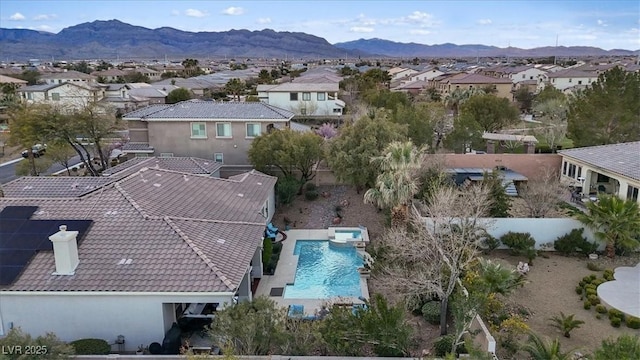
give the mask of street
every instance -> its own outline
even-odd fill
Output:
[[[15,173],[17,162],[11,162],[0,165],[0,184],[4,184],[18,178]],[[58,163],[53,164],[43,175],[49,175],[56,172],[63,170],[65,167]],[[74,166],[81,162],[80,157],[76,155],[77,156],[72,157],[68,164]]]

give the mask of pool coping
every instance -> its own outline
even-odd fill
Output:
[[[323,306],[331,303],[350,304],[363,304],[362,300],[356,297],[336,297],[328,299],[287,299],[282,296],[270,296],[271,289],[275,287],[282,287],[286,289],[286,285],[294,283],[298,260],[298,255],[293,255],[293,253],[297,240],[330,240],[330,234],[335,235],[335,230],[361,230],[362,236],[362,243],[367,244],[369,240],[367,229],[363,227],[335,227],[327,229],[294,229],[286,231],[287,236],[287,240],[282,242],[283,246],[281,251],[279,260],[274,275],[263,275],[256,291],[256,296],[266,296],[273,300],[281,306],[286,307],[293,304],[304,305],[305,314],[311,315]],[[360,283],[362,297],[368,300],[369,294],[367,276],[361,274]],[[365,251],[361,246],[356,249],[362,255]]]

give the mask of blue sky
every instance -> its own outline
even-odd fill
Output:
[[[0,27],[44,30],[56,33],[66,27],[89,21],[117,19],[130,24],[151,28],[167,26],[186,31],[224,31],[232,29],[260,30],[266,28],[282,31],[304,32],[322,37],[333,43],[360,39],[379,38],[402,42],[414,42],[428,44],[454,43],[459,44],[484,44],[502,47],[511,46],[526,48],[555,45],[557,35],[559,45],[572,46],[595,46],[603,48],[640,49],[640,0],[615,1],[601,0],[539,1],[519,1],[515,0],[489,1],[472,0],[466,1],[329,1],[180,1],[88,0],[64,1],[0,0]]]

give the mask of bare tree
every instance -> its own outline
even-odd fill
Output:
[[[436,295],[441,301],[441,334],[447,334],[446,318],[448,302],[455,289],[463,271],[467,269],[479,253],[480,242],[488,224],[480,218],[487,214],[490,201],[487,190],[479,186],[471,186],[463,190],[448,186],[444,186],[435,190],[421,207],[420,211],[426,218],[417,214],[413,215],[411,226],[404,228],[395,228],[384,235],[381,240],[381,258],[375,262],[375,273],[382,285],[407,298],[422,297],[426,295]]]
[[[557,172],[549,168],[544,169],[541,178],[530,180],[525,184],[519,187],[518,191],[519,195],[524,201],[524,205],[528,212],[528,216],[536,218],[544,218],[550,211],[554,209],[565,193],[566,189],[560,182]]]
[[[550,99],[535,105],[533,110],[537,117],[544,125],[534,131],[535,134],[545,140],[551,150],[554,152],[558,144],[567,135],[567,128],[568,106],[565,100],[561,99]]]

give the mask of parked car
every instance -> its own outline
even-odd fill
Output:
[[[37,144],[33,146],[32,145],[31,153],[32,151],[34,157],[36,158],[41,156],[45,154],[46,152],[47,145],[45,144]],[[29,157],[28,152],[28,150],[24,150],[22,153],[22,157],[27,158]]]

